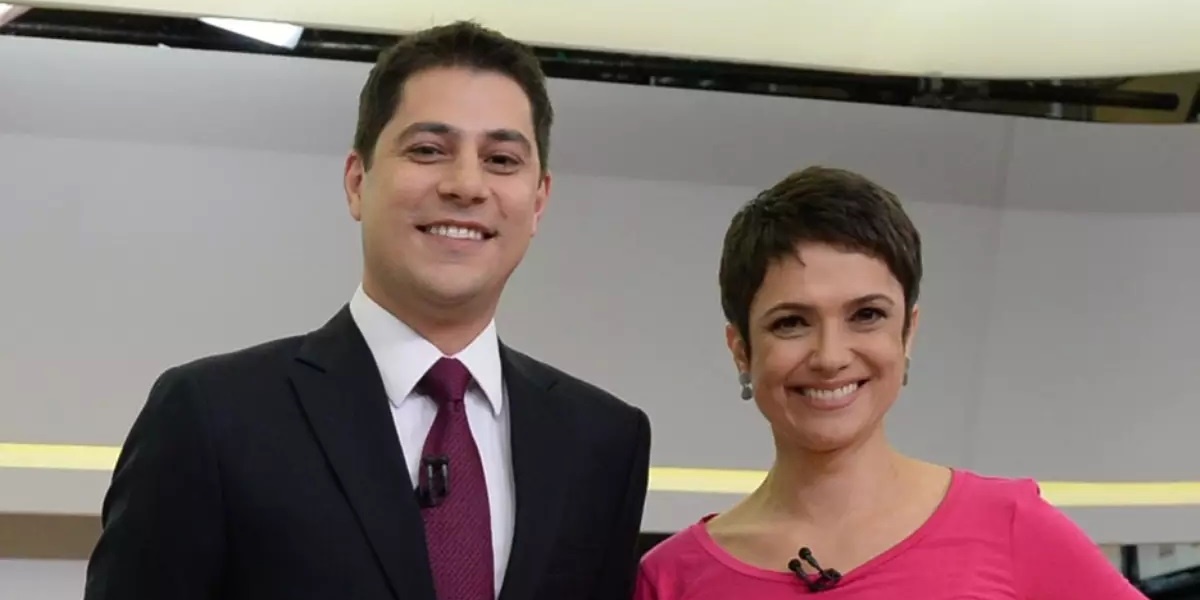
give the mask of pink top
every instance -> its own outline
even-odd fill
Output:
[[[945,600],[967,598],[987,600],[1142,600],[1146,598],[1121,575],[1092,540],[1061,512],[1043,500],[1036,482],[988,477],[956,469],[944,501],[922,527],[894,547],[844,575],[834,588],[819,592],[821,600],[893,600],[900,599]],[[712,514],[654,547],[642,560],[634,600],[790,600],[812,592],[792,572],[765,570],[742,563],[717,545],[704,526]],[[838,568],[822,562],[821,567]]]

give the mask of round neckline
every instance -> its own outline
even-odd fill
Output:
[[[913,532],[886,550],[853,569],[842,573],[842,585],[865,576],[899,556],[939,527],[956,505],[964,483],[964,473],[957,469],[951,468],[950,482],[944,495],[931,515]],[[796,582],[796,575],[789,571],[781,571],[762,568],[745,562],[735,557],[716,542],[708,530],[707,523],[720,513],[710,513],[691,526],[692,534],[698,542],[712,557],[725,566],[737,572],[757,579],[788,583]]]

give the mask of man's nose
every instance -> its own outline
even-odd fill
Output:
[[[460,203],[471,204],[481,202],[486,196],[485,173],[481,165],[472,152],[470,156],[463,155],[455,160],[441,182],[440,191],[443,197]]]

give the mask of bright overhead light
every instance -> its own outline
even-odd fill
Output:
[[[4,3],[0,3],[0,28],[29,10],[29,7],[15,5]]]
[[[295,48],[303,31],[303,27],[284,23],[223,18],[203,17],[198,20],[210,25],[216,27],[273,45],[291,49]]]

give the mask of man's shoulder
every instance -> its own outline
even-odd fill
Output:
[[[286,382],[289,365],[293,365],[307,334],[299,334],[256,343],[215,353],[206,354],[168,366],[157,376],[151,386],[150,396],[173,397],[183,392],[210,406],[215,403],[239,406],[241,398],[269,395],[276,390],[281,390]]]
[[[302,334],[273,339],[225,351],[203,355],[172,366],[169,370],[184,376],[204,378],[233,375],[243,372],[261,373],[263,369],[281,369],[295,357],[306,335]]]
[[[165,428],[176,431],[194,430],[198,423],[229,423],[231,419],[252,422],[262,421],[276,415],[281,400],[290,399],[288,369],[305,337],[298,335],[258,343],[222,352],[208,354],[166,367],[151,382],[138,421],[147,423],[146,427]]]
[[[537,377],[554,382],[553,392],[567,401],[587,410],[629,417],[644,418],[644,412],[638,407],[597,384],[570,373],[560,368],[510,348],[513,360],[519,363],[519,366]]]

